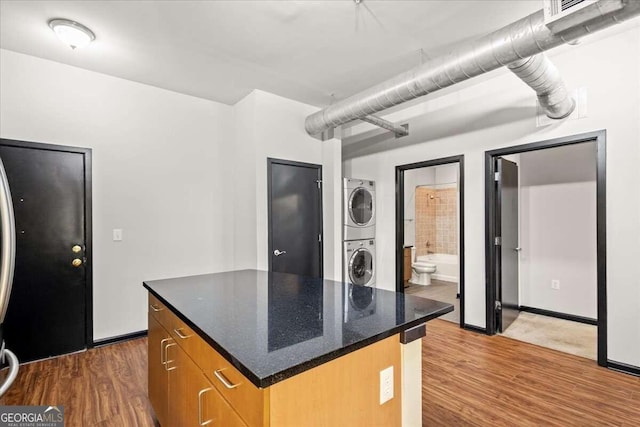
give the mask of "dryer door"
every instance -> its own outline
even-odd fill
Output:
[[[348,207],[351,220],[356,224],[360,226],[366,225],[372,220],[374,207],[373,204],[373,197],[370,191],[362,187],[358,187],[352,191],[349,200]]]
[[[370,251],[364,248],[359,248],[353,252],[349,262],[349,278],[351,283],[358,285],[367,285],[371,280],[373,276],[373,257]]]

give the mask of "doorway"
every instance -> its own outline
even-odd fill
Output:
[[[92,320],[92,284],[91,167],[91,149],[0,139],[0,155],[5,167],[12,195],[16,227],[16,256],[14,282],[4,324],[4,338],[21,363],[60,355],[85,349],[93,345]]]
[[[607,366],[606,334],[606,135],[605,130],[485,152],[486,227],[487,334],[502,333],[510,337],[521,329],[529,342],[596,359],[601,366]],[[536,335],[536,328],[549,328],[550,334]],[[582,334],[581,341],[574,338]],[[563,336],[560,329],[568,331]],[[573,342],[567,343],[568,336]]]
[[[396,166],[396,290],[450,303],[458,308],[444,320],[453,321],[466,328],[464,317],[464,157],[460,155],[404,165]]]
[[[268,158],[268,235],[269,267],[270,271],[294,274],[319,278],[323,277],[323,232],[322,209],[322,165]]]

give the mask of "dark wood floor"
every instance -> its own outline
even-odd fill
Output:
[[[428,426],[523,426],[531,425],[560,426],[640,426],[640,379],[598,367],[593,361],[497,336],[491,337],[462,330],[453,323],[437,320],[428,323],[427,336],[423,341],[423,425]],[[146,359],[146,338],[22,366],[16,382],[0,403],[8,405],[65,405],[66,426],[154,426],[153,415],[147,398]]]
[[[57,358],[20,366],[19,374],[13,385],[0,401],[4,405],[64,405],[65,426],[71,427],[98,426],[154,426],[154,421],[150,404],[147,397],[147,351],[146,338],[143,338],[94,349]]]
[[[594,361],[498,336],[488,336],[462,330],[453,323],[436,320],[428,324],[426,337],[423,341],[423,425],[428,426],[534,426],[640,426],[640,378],[598,367]]]

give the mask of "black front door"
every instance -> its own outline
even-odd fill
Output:
[[[282,160],[268,159],[268,204],[269,226],[269,269],[275,272],[290,273],[312,277],[322,277],[322,199],[321,183],[322,171],[320,165],[316,165]]]
[[[496,235],[501,239],[497,248],[497,295],[502,308],[499,312],[498,325],[498,330],[502,332],[506,330],[517,317],[519,313],[519,279],[518,270],[519,266],[518,229],[518,165],[502,158],[497,158],[497,165],[498,177],[497,184]]]
[[[0,140],[0,156],[4,163],[13,200],[16,226],[16,256],[14,282],[3,328],[6,345],[24,362],[72,352],[86,348],[89,326],[87,322],[87,299],[86,204],[85,183],[86,153],[63,151],[57,148],[47,149],[45,144],[16,145],[13,141]]]

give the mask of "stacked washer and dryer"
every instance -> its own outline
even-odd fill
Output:
[[[353,284],[367,286],[375,286],[376,271],[375,260],[376,256],[375,249],[375,204],[375,181],[352,178],[344,178],[343,182],[344,198],[343,220],[344,228],[343,232],[344,244],[343,282]]]
[[[376,311],[376,296],[375,281],[376,277],[375,264],[375,184],[371,180],[344,178],[343,183],[344,200],[343,205],[343,241],[344,254],[343,271],[344,293],[344,322],[357,330],[360,319],[373,315]]]

